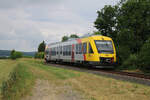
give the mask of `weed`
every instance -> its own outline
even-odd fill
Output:
[[[91,97],[90,100],[97,100],[93,97]]]
[[[18,100],[28,92],[29,92],[30,89],[33,83],[33,79],[34,81],[32,74],[27,70],[29,69],[21,64],[18,64],[17,66],[11,74],[10,72],[10,77],[6,82],[5,80],[2,84],[2,89],[1,87],[2,92],[2,96],[3,100]]]

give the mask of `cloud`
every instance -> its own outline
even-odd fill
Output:
[[[1,47],[0,49],[13,49],[29,51],[32,50],[32,51],[37,49],[34,48],[37,47],[40,42],[44,40],[44,37],[40,31],[39,27],[36,27],[36,23],[25,18],[29,15],[24,12],[16,9],[16,11],[8,11],[10,10],[3,12],[5,11],[0,11],[1,15],[0,16],[0,38],[1,42],[0,43]],[[25,16],[20,16],[20,14],[24,15]],[[13,15],[15,16],[11,17],[9,17]]]
[[[21,7],[19,8],[23,7],[34,6],[43,5],[43,6],[47,5],[58,4],[62,2],[63,1],[65,0],[43,0],[45,1],[41,0],[0,0],[0,8],[3,9],[8,9],[17,8]]]
[[[61,40],[61,37],[65,35],[76,34],[81,36],[83,34],[92,32],[92,31],[96,29],[93,27],[93,23],[96,19],[97,15],[96,11],[101,9],[102,8],[107,4],[112,4],[110,5],[116,4],[116,0],[1,0],[0,3],[0,45],[1,45],[0,49],[12,49],[28,51],[32,51],[37,50],[38,44],[44,40],[48,43],[56,42]]]

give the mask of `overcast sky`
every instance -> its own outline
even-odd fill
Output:
[[[114,5],[116,4],[118,0],[0,0],[0,50],[11,50],[13,49],[21,51],[36,51],[39,44],[41,42],[44,40],[46,43],[50,43],[60,41],[62,37],[62,36],[66,35],[75,34],[81,36],[84,34],[92,32],[94,30],[93,23],[96,19],[97,15],[96,11],[101,9],[106,5]]]

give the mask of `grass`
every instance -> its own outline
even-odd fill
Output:
[[[11,86],[13,87],[7,91],[9,92],[5,94],[11,98],[12,99],[5,99],[8,100],[21,100],[18,98],[25,96],[26,96],[28,92],[30,95],[31,90],[33,87],[34,82],[38,79],[43,80],[47,80],[52,84],[56,84],[54,85],[58,87],[61,86],[69,86],[76,91],[77,91],[87,100],[132,100],[130,99],[137,100],[149,100],[150,96],[150,87],[134,83],[126,82],[100,76],[87,73],[64,69],[62,68],[58,68],[46,65],[44,65],[42,60],[28,58],[24,58],[20,59],[16,60],[18,61],[4,60],[0,60],[0,68],[4,71],[0,71],[4,73],[6,75],[0,74],[1,81],[0,79],[0,83],[1,85],[3,80],[4,81],[9,80],[9,73],[17,69],[19,74],[20,80],[16,81],[17,82]],[[4,70],[5,66],[7,66],[6,69],[5,68]],[[24,88],[27,87],[29,88]],[[16,95],[18,96],[13,96]]]
[[[1,87],[3,82],[9,79],[9,75],[13,70],[16,66],[16,61],[9,60],[5,59],[7,60],[2,60],[1,58],[0,63],[0,87]],[[1,90],[0,92],[0,100],[1,100],[2,95],[1,94]]]
[[[85,75],[85,74],[75,80],[72,80],[71,78],[70,82],[71,82],[73,87],[81,91],[87,95],[88,96],[95,99],[96,100],[132,100],[130,99],[137,100],[149,100],[150,96],[150,87],[137,84],[133,83],[126,82],[120,81],[114,79],[101,77],[99,76],[89,74]]]
[[[29,72],[29,68],[22,63],[18,63],[17,66],[11,74],[10,72],[10,76],[8,80],[3,82],[2,86],[2,90],[1,88],[2,92],[3,100],[20,100],[20,98],[28,93],[29,93],[31,88],[34,83],[34,78],[31,72]]]
[[[8,60],[0,60],[0,87],[2,83],[2,82],[8,79],[9,73],[13,71],[12,70],[16,67],[16,61]]]

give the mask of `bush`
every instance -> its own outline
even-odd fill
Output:
[[[124,69],[129,69],[130,70],[139,68],[138,67],[138,56],[135,54],[131,54],[128,59],[124,61],[121,67]]]
[[[117,56],[117,63],[120,65],[128,58],[131,53],[129,47],[127,46],[118,46],[117,48],[116,46]]]
[[[23,56],[21,52],[16,52],[14,49],[13,51],[12,49],[10,58],[14,60],[14,59],[21,58]]]
[[[44,52],[38,52],[35,54],[35,58],[38,58],[43,59],[44,57]]]
[[[16,58],[21,58],[22,57],[22,53],[20,52],[15,52]]]
[[[34,58],[31,56],[23,56],[23,58]]]
[[[4,57],[6,56],[2,57],[4,56],[0,57],[0,59],[9,59],[9,57]]]
[[[140,65],[139,63],[141,69],[146,70],[146,69],[150,69],[150,37],[146,42],[141,49],[140,53],[139,54],[139,61]]]

